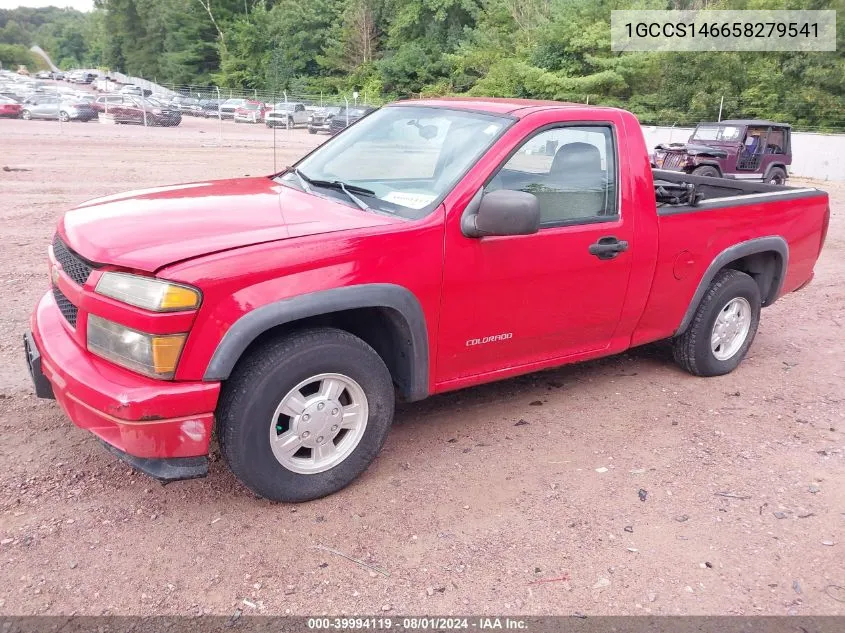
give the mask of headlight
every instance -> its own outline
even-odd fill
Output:
[[[139,332],[89,313],[87,324],[87,343],[89,351],[122,366],[153,378],[170,379],[174,376],[179,357],[186,338],[187,334],[156,335]]]
[[[105,272],[99,280],[95,289],[97,293],[138,307],[157,312],[163,312],[196,309],[200,304],[201,296],[199,291],[190,287],[153,278],[114,272]]]

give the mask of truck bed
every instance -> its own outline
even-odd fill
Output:
[[[653,169],[655,194],[660,215],[687,211],[692,207],[714,208],[747,204],[768,200],[783,200],[808,197],[821,194],[819,190],[812,188],[775,185],[757,181],[747,181],[730,178],[697,176],[676,171]]]

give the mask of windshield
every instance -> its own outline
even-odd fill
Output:
[[[742,135],[742,127],[727,125],[700,125],[695,130],[691,139],[693,141],[702,141],[735,142],[740,140]]]
[[[370,191],[372,195],[361,195],[365,203],[376,210],[410,218],[421,218],[428,214],[512,122],[510,118],[466,111],[441,108],[400,106],[383,108],[367,116],[316,150],[297,165],[298,171],[310,181],[340,182]],[[313,192],[319,195],[329,195],[345,202],[349,199],[341,192],[316,185]],[[281,182],[302,189],[296,174],[288,172],[281,177]]]

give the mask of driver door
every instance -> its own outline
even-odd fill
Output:
[[[533,193],[540,201],[541,227],[537,234],[475,238],[464,236],[460,226],[461,209],[452,209],[447,223],[444,273],[436,382],[446,389],[472,376],[500,373],[565,358],[607,348],[617,328],[626,296],[634,244],[631,209],[620,207],[620,184],[626,171],[617,154],[618,136],[624,129],[611,112],[608,120],[585,123],[552,122],[523,138],[509,156],[488,178],[483,190],[509,189]],[[624,241],[625,250],[606,259],[590,253],[592,244]]]

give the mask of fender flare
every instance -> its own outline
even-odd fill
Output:
[[[788,179],[788,170],[785,164],[781,163],[771,163],[767,168],[763,176],[763,180],[767,181],[770,175],[770,173],[774,168],[778,168],[782,169],[785,173]]]
[[[675,332],[675,336],[682,334],[690,324],[699,305],[711,282],[718,272],[733,261],[754,254],[766,252],[775,252],[778,256],[778,265],[773,282],[766,297],[762,297],[762,305],[767,306],[772,304],[778,297],[782,288],[788,264],[789,248],[787,242],[781,236],[767,236],[753,239],[739,243],[727,248],[717,255],[706,270],[692,298],[680,324]]]
[[[358,308],[387,308],[397,313],[406,323],[409,336],[404,353],[408,355],[409,367],[407,400],[419,400],[428,396],[429,360],[428,335],[424,313],[418,300],[410,290],[396,284],[365,284],[338,288],[300,295],[266,304],[243,315],[228,329],[216,348],[203,377],[204,381],[219,381],[228,378],[237,362],[248,347],[256,338],[273,327],[302,319]]]

